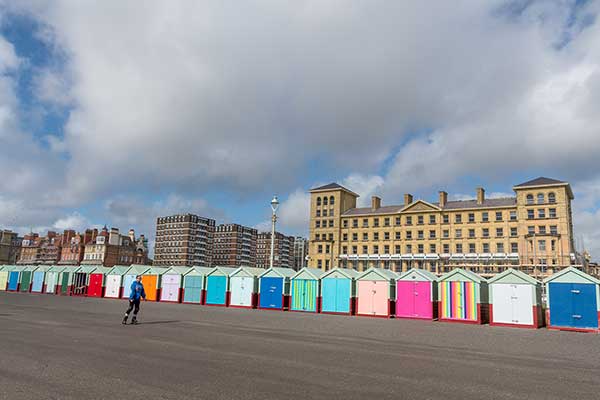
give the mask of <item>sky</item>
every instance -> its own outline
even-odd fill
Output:
[[[281,200],[278,230],[288,234],[308,235],[309,188],[335,181],[360,194],[363,205],[375,193],[387,204],[401,204],[403,192],[432,201],[444,189],[455,199],[474,197],[478,185],[494,196],[511,195],[513,186],[541,175],[570,182],[574,192],[574,230],[578,249],[587,249],[595,260],[600,260],[600,1],[551,0],[422,2],[418,1],[176,1],[0,0],[0,226],[21,232],[72,229],[107,225],[146,234],[153,241],[156,217],[185,211],[268,230],[271,198],[276,194]]]

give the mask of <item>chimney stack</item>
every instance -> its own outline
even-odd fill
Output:
[[[439,207],[442,208],[447,204],[448,198],[448,193],[444,191],[440,191],[439,194]]]
[[[484,188],[480,187],[478,187],[477,190],[477,203],[478,205],[482,205],[484,203],[485,197],[485,192]]]
[[[377,196],[372,196],[371,203],[371,208],[373,212],[381,207],[381,198]]]
[[[135,233],[134,229],[130,229],[129,231],[129,235],[128,235],[132,243],[136,242],[135,241]]]
[[[404,194],[404,206],[406,206],[412,203],[413,202],[413,198],[412,194]]]

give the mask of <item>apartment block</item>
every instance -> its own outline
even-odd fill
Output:
[[[492,275],[511,267],[541,278],[571,265],[577,265],[578,259],[574,246],[571,202],[574,197],[570,186],[567,182],[541,177],[513,186],[514,196],[502,198],[486,198],[484,188],[477,188],[473,199],[453,201],[448,199],[448,193],[440,190],[438,201],[434,202],[413,198],[412,194],[405,194],[403,204],[384,206],[380,197],[372,196],[370,207],[356,207],[358,194],[335,183],[311,189],[309,260],[309,266],[326,270],[338,266],[362,271],[370,267],[380,267],[403,272],[413,267],[427,269],[439,275],[457,267],[465,268],[484,275]]]
[[[197,266],[210,267],[212,264],[214,233],[215,233],[215,220],[192,214],[180,214],[170,216],[158,217],[156,224],[156,239],[153,265],[160,266],[169,266],[173,265],[188,266]]]
[[[227,266],[231,267],[248,266],[255,267],[257,260],[257,242],[258,232],[256,229],[236,224],[222,224],[217,226],[214,235],[213,258],[213,264],[216,266]]]
[[[279,267],[292,268],[294,264],[293,256],[294,240],[294,236],[287,236],[277,232],[275,233],[274,258],[274,267]],[[271,232],[262,232],[258,234],[257,247],[257,267],[262,268],[269,268],[270,264],[271,238]]]
[[[307,262],[306,259],[308,255],[308,250],[309,244],[307,239],[303,237],[297,236],[294,238],[293,253],[293,268],[297,271],[307,266]]]

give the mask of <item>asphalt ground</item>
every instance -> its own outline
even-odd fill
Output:
[[[600,335],[418,321],[323,315],[147,302],[141,304],[140,325],[120,325],[126,301],[0,292],[0,399],[28,399],[395,399],[600,399]]]

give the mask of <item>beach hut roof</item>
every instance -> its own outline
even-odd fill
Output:
[[[394,272],[389,270],[378,268],[377,268],[372,267],[360,274],[356,279],[358,280],[362,280],[374,275],[376,275],[382,278],[382,280],[386,280],[397,279],[398,275]]]
[[[291,279],[304,278],[304,277],[311,278],[315,280],[319,280],[324,273],[324,271],[318,268],[313,268],[305,267],[301,269],[291,277]]]
[[[53,267],[49,265],[44,265],[42,266],[38,266],[35,271],[38,272],[47,272]]]
[[[157,267],[149,267],[146,271],[141,274],[143,275],[162,275],[169,269],[166,267],[161,267],[155,266]]]
[[[129,266],[117,265],[113,267],[108,270],[107,275],[125,275],[127,272],[131,267]]]
[[[207,275],[207,276],[214,275],[219,275],[228,276],[237,270],[235,269],[237,268],[225,267],[217,266],[212,269]]]
[[[547,278],[542,282],[548,283],[561,277],[568,274],[574,274],[583,279],[595,284],[600,284],[600,280],[597,279],[585,273],[574,267],[568,267],[558,272]]]
[[[130,266],[125,274],[128,275],[141,275],[143,274],[150,269],[151,269],[151,266],[147,265],[139,265],[135,264]]]
[[[322,274],[320,279],[324,279],[332,275],[336,275],[340,274],[345,277],[349,279],[355,279],[359,276],[359,272],[353,269],[339,268],[334,268]]]
[[[526,274],[518,270],[512,268],[508,268],[508,269],[497,275],[487,280],[489,285],[493,283],[498,282],[510,276],[515,277],[524,282],[524,283],[528,283],[534,285],[541,285],[541,282]]]
[[[193,267],[184,275],[204,276],[211,272],[214,268],[204,267]]]
[[[62,272],[67,269],[67,267],[61,266],[53,266],[46,272],[55,272],[59,273]]]
[[[413,274],[417,274],[418,275],[425,280],[435,282],[439,279],[436,275],[429,271],[421,269],[413,268],[401,274],[400,274],[398,278],[398,280],[402,280],[406,279]]]
[[[28,271],[32,272],[36,270],[39,267],[32,265],[27,265],[23,267],[21,271]]]
[[[290,268],[274,267],[273,268],[269,268],[264,271],[260,276],[261,277],[268,275],[276,275],[283,278],[291,278],[297,272]]]
[[[230,274],[230,277],[241,275],[244,276],[252,276],[257,277],[261,275],[264,271],[265,270],[261,268],[249,267],[240,267],[236,269],[235,270],[235,271]]]
[[[113,269],[111,268],[102,266],[98,266],[92,273],[97,274],[103,273],[101,274],[106,275]]]
[[[74,272],[79,273],[84,273],[88,274],[93,272],[97,270],[99,268],[98,266],[90,265],[84,265],[80,267],[75,269]]]
[[[483,282],[487,282],[485,279],[474,273],[470,271],[461,268],[457,268],[440,277],[437,281],[445,281],[454,276],[459,275],[464,278],[468,280],[473,281],[479,283]]]
[[[175,274],[184,275],[188,273],[192,268],[193,267],[185,266],[172,266],[167,269],[164,273],[167,274]]]

